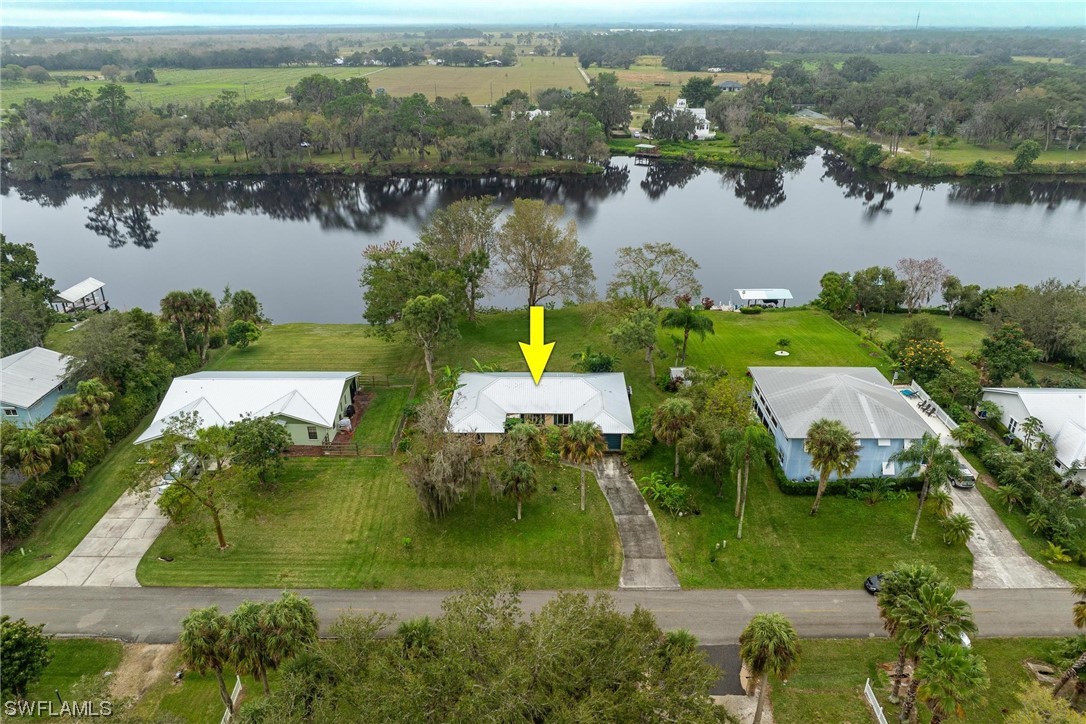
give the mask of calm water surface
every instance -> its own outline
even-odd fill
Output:
[[[506,208],[519,196],[561,203],[578,225],[580,240],[591,250],[601,293],[611,275],[618,246],[671,241],[699,260],[704,294],[726,302],[738,287],[782,287],[791,289],[798,303],[816,297],[822,273],[893,264],[902,256],[938,257],[965,282],[986,286],[1036,283],[1052,276],[1068,282],[1086,277],[1086,182],[994,179],[988,182],[920,183],[859,173],[833,154],[817,154],[778,172],[701,169],[684,164],[638,165],[616,158],[607,174],[591,178],[503,179],[398,179],[372,182],[330,177],[294,177],[217,181],[2,182],[2,230],[10,241],[35,243],[43,271],[62,288],[91,275],[103,281],[113,307],[154,309],[168,290],[204,287],[217,295],[227,285],[254,291],[274,321],[358,322],[363,310],[358,279],[362,248],[391,238],[411,242],[433,212],[464,196],[491,194]],[[523,293],[495,290],[482,304],[503,307],[523,304]]]

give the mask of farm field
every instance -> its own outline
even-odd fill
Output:
[[[628,69],[620,68],[603,68],[593,67],[585,71],[591,78],[603,73],[616,73],[620,86],[631,88],[641,94],[643,103],[647,108],[657,96],[662,96],[673,103],[678,96],[680,87],[692,77],[712,76],[714,84],[730,79],[745,84],[752,80],[770,81],[771,74],[767,72],[724,72],[718,73],[674,71],[662,66],[662,56],[640,56],[635,64]],[[656,84],[669,82],[669,86]]]
[[[167,103],[207,102],[225,90],[236,90],[242,99],[287,99],[286,88],[306,76],[318,73],[340,79],[367,76],[372,89],[382,88],[395,97],[420,92],[428,97],[465,95],[476,105],[488,104],[513,89],[537,91],[549,87],[569,88],[580,91],[587,89],[574,58],[524,56],[511,68],[490,67],[480,68],[421,66],[391,67],[367,67],[315,66],[288,68],[220,69],[155,69],[158,83],[148,84],[125,83],[124,88],[136,104],[160,105]],[[30,98],[45,99],[78,88],[85,88],[93,92],[105,85],[105,81],[72,80],[66,90],[54,82],[39,84],[26,81],[5,85],[0,103],[5,108]],[[97,71],[62,71],[57,74],[68,76],[97,75]]]

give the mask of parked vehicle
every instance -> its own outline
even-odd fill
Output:
[[[873,595],[877,594],[881,588],[881,582],[882,574],[875,574],[868,577],[863,584],[865,590]]]
[[[186,479],[194,477],[198,475],[200,471],[200,463],[198,458],[190,452],[184,452],[175,460],[169,469],[163,476],[163,480],[167,484],[179,479]]]
[[[964,464],[960,464],[958,473],[950,479],[951,485],[957,488],[968,489],[975,487],[976,477],[971,470]]]

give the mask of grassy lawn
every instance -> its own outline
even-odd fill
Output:
[[[896,661],[896,646],[887,639],[859,640],[831,640],[802,640],[801,660],[797,671],[786,685],[776,683],[771,693],[776,721],[785,722],[812,722],[857,723],[872,721],[863,696],[864,684],[868,676],[889,720],[896,720],[899,708],[888,703],[889,686],[882,667]],[[1008,712],[1016,708],[1016,694],[1020,685],[1029,679],[1028,671],[1021,665],[1025,659],[1042,658],[1052,643],[1052,639],[1016,638],[1012,639],[979,639],[974,641],[974,650],[985,659],[990,679],[986,701],[978,708],[968,711],[964,721],[976,723],[1002,721]],[[921,707],[920,722],[927,722],[930,717],[925,707]]]
[[[409,366],[420,366],[421,357],[416,361],[412,348],[402,344],[390,344],[376,337],[367,335],[365,325],[345,325],[300,323],[266,326],[259,341],[244,350],[232,348],[207,366],[207,370],[314,370],[343,371],[357,370],[365,374],[382,374],[402,372]]]
[[[589,485],[588,514],[579,513],[577,471],[561,468],[541,471],[541,491],[524,505],[524,520],[516,523],[514,502],[492,499],[487,491],[480,491],[475,507],[466,499],[445,520],[428,521],[392,458],[387,458],[291,459],[275,491],[249,495],[238,507],[240,511],[223,522],[231,547],[222,554],[208,540],[195,550],[177,528],[167,528],[141,562],[137,574],[142,585],[447,589],[461,587],[486,566],[514,574],[529,588],[610,588],[616,586],[621,557],[616,530],[609,508],[595,483]],[[171,564],[156,560],[162,554],[176,558]]]
[[[932,562],[957,587],[971,586],[972,557],[965,545],[949,547],[942,542],[940,530],[931,512],[922,517],[917,543],[908,541],[917,507],[914,497],[871,505],[843,496],[824,496],[818,516],[809,516],[814,497],[783,495],[770,475],[752,476],[742,540],[736,540],[735,495],[734,476],[729,473],[722,498],[717,498],[712,482],[684,471],[682,480],[692,490],[702,514],[677,518],[651,503],[662,534],[669,559],[684,588],[826,588],[859,589],[867,576],[887,569],[900,560]],[[671,470],[673,449],[657,443],[649,457],[632,465],[636,481],[656,470]]]
[[[115,669],[122,657],[122,645],[119,641],[88,639],[54,639],[48,645],[53,658],[38,682],[29,688],[26,697],[28,701],[51,700],[58,706],[55,690],[59,690],[61,697],[67,701],[73,701],[72,689],[82,676],[99,675],[105,671]]]
[[[74,323],[70,321],[65,321],[51,326],[46,332],[43,346],[48,349],[63,353],[69,353],[73,342],[79,335],[79,330],[72,330]]]
[[[410,387],[394,387],[382,388],[369,388],[375,395],[363,414],[351,440],[373,449],[389,450],[397,428],[403,416],[403,408],[410,398]]]
[[[16,585],[31,579],[52,568],[68,555],[127,488],[127,474],[143,451],[131,443],[150,421],[149,415],[137,426],[136,430],[110,450],[101,464],[94,468],[83,482],[80,491],[68,491],[46,511],[31,534],[22,543],[0,559],[0,582],[4,585]]]

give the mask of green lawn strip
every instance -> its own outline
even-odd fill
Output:
[[[26,701],[51,701],[56,709],[60,704],[55,695],[58,690],[63,701],[74,702],[73,687],[83,676],[94,676],[116,669],[122,657],[123,647],[119,641],[91,639],[53,639],[48,646],[53,658],[38,681],[28,689]]]
[[[221,554],[208,538],[194,549],[178,529],[169,526],[141,562],[136,574],[143,585],[440,589],[463,587],[484,568],[515,574],[529,588],[610,588],[616,585],[621,557],[615,524],[605,500],[594,482],[589,486],[588,513],[578,511],[577,471],[565,468],[541,468],[540,492],[524,504],[524,520],[516,523],[514,502],[493,499],[485,489],[474,502],[465,499],[445,520],[430,521],[421,510],[394,459],[388,458],[292,459],[274,491],[248,495],[223,525],[231,547]],[[156,560],[163,554],[176,558],[171,564]]]
[[[824,496],[818,516],[809,516],[814,497],[782,495],[770,474],[752,475],[742,541],[736,539],[734,475],[729,472],[723,498],[716,498],[712,481],[690,474],[684,466],[682,480],[690,488],[702,513],[677,518],[650,501],[664,541],[668,557],[684,588],[821,588],[860,589],[866,576],[890,569],[898,560],[931,562],[958,587],[969,587],[972,576],[972,556],[965,546],[947,547],[942,541],[939,527],[930,511],[922,517],[917,543],[908,541],[917,507],[915,497],[871,505],[843,496]],[[641,486],[641,478],[656,470],[672,470],[673,449],[657,443],[650,456],[633,464],[635,478]]]
[[[410,398],[410,387],[373,387],[367,390],[375,395],[362,415],[352,437],[352,441],[373,450],[388,452],[390,448],[398,426],[403,416],[403,408]]]
[[[52,325],[46,332],[45,337],[43,342],[43,346],[48,349],[63,353],[69,353],[74,340],[79,336],[79,330],[71,331],[75,323],[69,321],[66,321]]]
[[[871,722],[863,694],[864,683],[869,678],[888,719],[895,720],[900,708],[888,702],[889,686],[885,673],[887,667],[896,661],[897,648],[892,641],[881,639],[864,640],[805,639],[801,643],[801,657],[798,669],[786,684],[774,683],[771,695],[776,720],[784,722]],[[991,684],[984,702],[978,707],[968,710],[964,721],[977,723],[1002,721],[1009,710],[1016,708],[1016,695],[1021,684],[1029,681],[1029,672],[1022,664],[1023,660],[1042,658],[1053,643],[1054,639],[1014,638],[1010,639],[976,639],[973,643],[974,651],[985,659]],[[925,706],[920,706],[920,722],[929,722],[930,716]]]
[[[268,326],[264,331],[260,340],[244,350],[230,349],[208,365],[207,370],[245,371],[252,370],[306,370],[357,371],[366,374],[386,374],[402,372],[404,368],[421,362],[421,355],[414,355],[411,347],[401,343],[390,344],[379,338],[366,333],[366,327],[362,325],[298,323]]]
[[[147,415],[134,431],[110,450],[101,464],[95,467],[84,480],[79,491],[70,490],[54,503],[43,515],[30,535],[17,547],[5,554],[0,561],[0,582],[4,585],[17,585],[33,578],[56,566],[71,552],[126,489],[130,471],[144,450],[132,444],[136,436],[149,424],[151,417]]]

